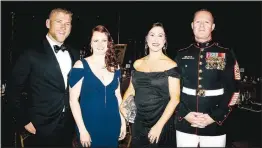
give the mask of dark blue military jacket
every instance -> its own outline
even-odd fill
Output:
[[[239,93],[236,84],[240,79],[239,67],[234,54],[232,50],[225,48],[221,47],[218,43],[211,41],[203,43],[192,43],[189,47],[179,50],[175,60],[177,62],[181,75],[181,92],[180,103],[177,109],[177,116],[176,129],[183,132],[200,135],[212,136],[225,134],[225,131],[223,127],[223,123],[227,118],[232,110],[232,107],[235,103],[239,95]],[[190,112],[199,112],[208,114],[215,122],[209,125],[204,128],[200,128],[192,127],[190,123],[183,118]]]

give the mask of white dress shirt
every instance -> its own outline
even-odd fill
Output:
[[[64,52],[60,50],[56,53],[54,50],[54,45],[56,45],[60,47],[62,45],[59,45],[52,40],[50,39],[48,35],[46,35],[46,37],[52,48],[58,62],[64,79],[65,89],[67,88],[67,84],[68,74],[70,70],[72,67],[72,63],[69,52],[66,49]]]
[[[68,51],[67,50],[63,51],[60,50],[56,53],[54,50],[54,45],[56,45],[60,47],[62,45],[58,45],[57,43],[50,39],[50,38],[47,34],[46,37],[51,46],[53,50],[54,55],[55,55],[60,67],[61,72],[63,76],[65,86],[65,90],[67,88],[68,74],[72,67],[72,63],[70,55]],[[64,108],[63,111],[64,113]]]

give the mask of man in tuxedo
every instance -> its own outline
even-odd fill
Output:
[[[16,120],[16,124],[19,130],[22,135],[30,135],[25,141],[25,146],[64,146],[71,147],[72,138],[74,129],[74,122],[69,105],[69,92],[67,79],[72,66],[80,57],[79,52],[65,45],[64,42],[71,32],[72,13],[66,9],[57,8],[52,10],[46,22],[46,26],[49,30],[41,44],[34,48],[26,50],[19,57],[13,69],[7,90],[7,96],[10,102],[11,108],[10,108]],[[28,85],[27,94],[27,101],[22,101],[21,94],[27,84]]]

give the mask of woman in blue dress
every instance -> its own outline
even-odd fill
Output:
[[[126,132],[126,123],[119,110],[119,106],[122,101],[119,82],[120,72],[116,59],[113,47],[113,41],[107,29],[103,26],[100,25],[95,27],[92,31],[91,44],[90,42],[92,55],[76,62],[70,73],[69,80],[70,90],[70,106],[77,126],[76,127],[77,138],[83,147],[102,148],[118,148],[118,140],[124,139]]]

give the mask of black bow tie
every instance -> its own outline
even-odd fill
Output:
[[[58,45],[54,45],[54,50],[56,53],[60,50],[64,51],[63,52],[68,49],[66,47],[64,44],[59,47]]]

